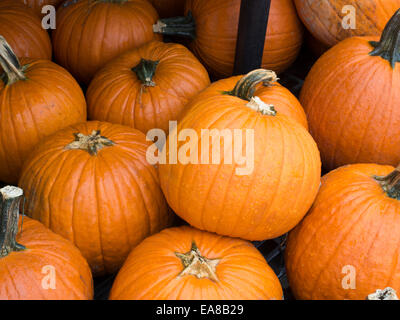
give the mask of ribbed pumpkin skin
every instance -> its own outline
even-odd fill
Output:
[[[113,58],[128,50],[139,46],[154,39],[161,37],[153,33],[152,26],[158,19],[158,14],[148,1],[140,0],[130,0],[114,4],[111,0],[103,1],[79,0],[66,6],[60,6],[57,12],[57,27],[52,34],[54,53],[56,61],[69,70],[78,81],[88,85],[95,73]]]
[[[89,266],[77,248],[73,246],[70,242],[57,235],[46,228],[40,223],[27,217],[23,217],[23,230],[17,236],[17,242],[25,246],[26,250],[11,253],[7,256],[0,259],[0,300],[87,300],[93,298],[93,288],[92,277]],[[41,287],[43,283],[47,284],[46,277],[49,277],[49,269],[43,268],[47,266],[54,267],[55,273],[55,289]]]
[[[184,9],[185,1],[187,0],[150,0],[150,1],[153,5],[161,18],[180,16],[184,15]]]
[[[250,243],[246,241],[224,237],[183,226],[183,227],[167,229],[158,234],[148,238],[133,250],[119,273],[113,285],[110,296],[111,300],[281,300],[283,294],[279,280],[257,249]],[[193,275],[187,275],[177,278],[183,268],[181,260],[174,253],[184,253],[190,250],[193,240],[196,244],[203,256],[209,259],[221,259],[216,268],[216,273],[219,281],[216,283],[207,278],[198,278]]]
[[[89,119],[91,119],[127,125],[136,128],[145,133],[154,128],[159,128],[168,133],[169,120],[177,120],[188,101],[209,85],[210,81],[206,70],[188,49],[181,45],[154,41],[119,56],[98,72],[88,88],[87,95]],[[132,68],[138,65],[141,58],[159,62],[152,81],[157,85],[153,87],[144,87]]]
[[[201,129],[241,129],[243,140],[243,151],[246,147],[245,129],[254,130],[254,171],[245,175],[237,175],[235,170],[245,166],[236,164],[224,164],[223,149],[222,142],[220,164],[205,164],[201,160],[201,151],[198,152],[199,164],[183,164],[179,162],[175,164],[162,164],[159,168],[161,185],[169,204],[176,213],[190,224],[200,229],[224,235],[252,240],[262,240],[276,237],[290,230],[302,219],[313,202],[319,186],[321,165],[317,146],[305,128],[301,125],[279,113],[275,116],[262,115],[246,106],[247,101],[228,95],[222,95],[201,100],[178,122],[177,133],[186,128],[194,128],[200,141]],[[178,151],[185,142],[178,141]],[[169,159],[169,144],[167,140],[167,159]],[[212,142],[208,153],[212,155]],[[250,152],[246,155],[250,159]]]
[[[321,0],[317,1],[307,0],[294,0],[298,12],[301,19],[313,36],[326,45],[330,47],[347,38],[354,36],[379,36],[389,20],[396,10],[400,8],[400,0]],[[343,6],[351,5],[355,8],[356,18],[355,16],[356,25],[356,29],[344,29],[341,22],[348,12],[342,13]]]
[[[368,56],[373,49],[368,40],[378,40],[377,38],[363,37],[354,37],[344,41],[332,48],[319,59],[306,78],[300,97],[300,101],[306,111],[311,132],[319,147],[323,164],[326,169],[330,170],[345,164],[358,163],[372,163],[396,165],[400,162],[400,155],[397,148],[400,143],[400,111],[397,104],[400,99],[400,66],[398,62],[393,70],[388,61],[380,57]]]
[[[0,0],[0,33],[7,41],[18,57],[27,57],[39,59],[51,59],[52,55],[52,49],[49,34],[41,27],[41,20],[34,14],[33,10],[29,9],[21,2],[13,0]]]
[[[19,184],[25,191],[26,199],[26,212],[32,217],[39,220],[55,232],[72,241],[80,250],[89,263],[95,275],[115,272],[120,268],[131,249],[145,238],[167,226],[170,221],[165,201],[158,182],[157,170],[146,161],[145,155],[149,144],[142,133],[129,127],[93,121],[72,126],[58,132],[41,143],[35,150],[25,164]],[[64,148],[74,140],[73,133],[89,134],[94,130],[101,130],[101,134],[114,142],[114,146],[103,147],[96,157],[83,150],[68,150]]]
[[[57,8],[57,6],[63,2],[65,0],[23,0],[23,1],[27,6],[31,8],[41,17],[43,17],[42,10],[43,6],[50,5],[52,5]]]
[[[25,73],[27,80],[21,80],[11,85],[7,85],[1,80],[0,82],[0,181],[16,184],[18,180],[22,164],[36,144],[45,137],[67,126],[86,120],[86,102],[82,90],[70,74],[64,69],[49,60],[36,60],[24,58],[20,59],[21,65],[29,65]]]
[[[286,252],[286,266],[291,289],[298,299],[357,299],[364,300],[368,294],[374,293],[378,289],[390,287],[400,291],[400,265],[398,260],[400,244],[400,202],[387,196],[381,187],[371,176],[384,176],[393,171],[394,167],[371,164],[358,164],[339,168],[323,177],[322,184],[314,205],[306,217],[289,235]],[[342,282],[348,272],[343,272],[344,266],[354,266],[356,273],[356,289],[346,289],[342,288]]]
[[[307,118],[303,108],[297,98],[286,88],[281,85],[277,82],[275,82],[270,86],[258,85],[255,91],[254,95],[258,97],[266,103],[274,105],[275,109],[281,114],[286,116],[294,120],[302,125],[308,130]],[[226,95],[222,92],[232,91],[236,84],[243,76],[235,76],[224,79],[222,79],[213,83],[207,88],[197,95],[188,103],[182,116],[182,117],[194,107],[198,105],[201,101],[211,97],[220,97]]]
[[[221,77],[232,76],[236,47],[236,42],[238,27],[240,7],[240,0],[224,1],[226,0],[188,0],[186,3],[186,13],[191,9],[196,25],[196,38],[192,43],[192,48],[195,53],[200,59],[210,70],[214,75]],[[302,42],[303,28],[300,21],[297,16],[294,5],[291,0],[272,0],[267,31],[262,64],[263,68],[272,70],[279,73],[285,70],[296,58],[299,52]]]

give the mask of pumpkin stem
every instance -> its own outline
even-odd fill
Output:
[[[91,155],[97,155],[97,152],[107,146],[112,146],[116,143],[105,137],[100,135],[100,130],[95,130],[89,135],[85,135],[81,133],[74,133],[75,139],[74,141],[66,146],[65,149],[69,150],[74,149],[78,149],[86,151]]]
[[[260,98],[256,96],[257,97],[252,97],[250,101],[246,106],[256,111],[262,113],[260,114],[266,115],[275,116],[277,113],[273,105],[264,103]]]
[[[144,86],[149,86],[154,87],[156,84],[152,80],[153,77],[155,73],[159,61],[148,60],[141,58],[141,59],[140,63],[135,67],[131,70],[136,73],[137,76]]]
[[[220,259],[208,259],[202,256],[194,241],[192,242],[192,246],[190,251],[186,253],[181,253],[175,252],[175,255],[180,259],[182,263],[184,268],[182,272],[177,276],[180,277],[187,275],[193,275],[200,279],[203,278],[207,278],[215,282],[219,282],[216,272],[216,267],[220,261]]]
[[[399,298],[397,296],[396,292],[393,288],[389,287],[386,288],[382,290],[378,289],[376,292],[371,294],[367,296],[366,300],[399,300]]]
[[[263,69],[257,69],[250,72],[246,75],[241,78],[236,84],[233,90],[224,92],[226,94],[232,95],[240,98],[244,100],[250,101],[254,94],[257,85],[262,82],[264,86],[272,86],[274,82],[278,81],[279,79],[274,71]]]
[[[20,200],[23,195],[23,191],[21,188],[10,186],[6,186],[0,190],[0,258],[5,257],[13,251],[20,251],[26,249],[23,245],[16,243],[16,236],[18,231],[19,209]]]
[[[178,17],[166,18],[158,20],[156,24],[153,25],[153,32],[165,35],[178,36],[187,37],[185,38],[195,39],[195,21],[190,10],[187,15],[182,17]]]
[[[24,74],[24,69],[21,65],[17,57],[3,36],[0,35],[0,64],[4,71],[4,72],[1,76],[1,78],[6,85],[11,85],[16,82],[20,80],[26,80],[26,76]]]
[[[400,8],[392,17],[387,24],[382,34],[379,42],[371,41],[370,43],[375,49],[369,53],[372,56],[380,56],[390,62],[392,68],[394,69],[397,62],[400,62]]]
[[[382,188],[388,196],[394,199],[400,200],[400,164],[396,169],[389,174],[385,176],[374,176],[373,178],[380,184]]]

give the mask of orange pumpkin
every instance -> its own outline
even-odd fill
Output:
[[[67,71],[50,61],[24,58],[20,62],[4,39],[0,36],[0,63],[3,69],[0,81],[0,181],[17,184],[22,164],[33,148],[42,138],[53,133],[58,130],[75,123],[85,121],[86,117],[86,103],[81,88]]]
[[[210,81],[207,72],[190,51],[181,45],[154,41],[124,54],[115,59],[97,73],[90,85],[87,92],[88,110],[90,119],[122,124],[136,128],[145,133],[154,128],[159,128],[168,133],[169,120],[176,120],[189,100],[209,85]]]
[[[158,14],[149,2],[144,0],[105,0],[99,1],[83,0],[65,3],[57,10],[57,27],[52,34],[54,53],[56,61],[70,71],[78,81],[87,85],[97,71],[113,58],[126,51],[158,38],[152,31],[152,25],[158,20]]]
[[[400,167],[393,171],[393,167],[374,164],[357,164],[342,167],[327,174],[322,180],[322,185],[315,202],[307,216],[289,235],[286,252],[286,261],[287,273],[291,289],[297,299],[364,299],[378,289],[390,287],[400,293],[400,263],[399,259],[400,237]]]
[[[164,198],[158,182],[157,170],[146,161],[146,151],[149,145],[143,133],[129,127],[94,121],[78,124],[59,131],[38,145],[25,164],[19,184],[26,192],[27,205],[26,210],[28,215],[39,220],[55,232],[72,241],[80,250],[89,263],[95,275],[115,272],[121,267],[130,250],[148,236],[169,225],[170,218]]]
[[[242,300],[248,299],[259,300],[281,300],[283,294],[279,280],[260,253],[251,243],[242,240],[229,238],[183,226],[183,227],[167,229],[145,240],[131,252],[126,262],[118,274],[111,291],[110,299],[115,300]]]
[[[400,0],[320,0],[316,1],[304,0],[294,0],[299,16],[307,28],[317,40],[328,47],[330,47],[347,38],[354,36],[379,36],[390,18],[400,6]],[[350,25],[354,21],[354,26]]]
[[[396,53],[399,49],[398,42],[398,31],[400,27],[400,10],[389,23],[382,36],[380,42],[370,42],[379,39],[367,37],[355,37],[345,40],[332,48],[319,59],[308,75],[301,92],[300,100],[306,111],[309,120],[310,130],[320,149],[323,165],[329,170],[345,164],[356,163],[375,163],[396,165],[400,160],[400,154],[397,147],[400,143],[400,111],[397,104],[400,99],[400,59]]]
[[[187,0],[150,0],[150,1],[153,5],[161,18],[171,17],[178,16],[182,16],[184,13],[184,9],[185,1]]]
[[[28,57],[38,59],[51,59],[52,53],[50,38],[46,30],[42,29],[41,21],[34,13],[31,9],[28,8],[21,2],[13,0],[0,0],[0,33],[7,41],[13,49],[18,57]]]
[[[295,226],[304,216],[315,198],[319,185],[321,165],[318,149],[314,141],[304,126],[286,115],[288,109],[279,113],[267,100],[263,101],[253,95],[256,85],[262,80],[266,86],[276,79],[275,74],[265,70],[256,70],[240,80],[232,91],[197,100],[172,132],[162,153],[155,155],[161,164],[159,168],[161,185],[169,205],[178,215],[192,225],[200,229],[224,235],[252,240],[262,240],[280,236]],[[177,145],[177,157],[173,152]]]
[[[226,1],[222,0],[187,0],[185,9],[187,16],[186,22],[180,18],[161,19],[154,28],[155,31],[164,34],[185,34],[193,38],[191,45],[194,52],[213,74],[219,77],[230,76],[233,72],[241,0]],[[302,37],[303,31],[301,23],[297,16],[292,0],[272,0],[265,42],[262,67],[273,70],[279,73],[283,71],[292,64],[296,58],[302,45]],[[179,26],[175,25],[179,20]]]
[[[0,189],[0,223],[1,227],[0,236],[0,300],[84,300],[93,298],[93,289],[92,278],[89,266],[79,251],[70,242],[55,234],[38,222],[26,217],[19,219],[19,204],[24,192],[19,188],[9,186]]]
[[[26,5],[34,10],[36,14],[40,16],[41,17],[43,17],[42,10],[43,7],[47,5],[51,5],[55,7],[56,7],[61,4],[64,0],[23,0],[23,1]]]

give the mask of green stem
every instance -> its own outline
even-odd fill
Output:
[[[16,243],[16,236],[18,231],[19,209],[20,201],[23,195],[23,190],[17,187],[7,186],[0,190],[0,258],[5,257],[13,251],[20,251],[26,249],[23,245]]]
[[[400,8],[392,17],[387,24],[382,34],[379,42],[371,41],[370,43],[375,49],[369,53],[372,56],[379,56],[388,61],[393,69],[395,68],[395,64],[400,61]]]
[[[24,67],[21,67],[20,63],[17,57],[3,36],[0,36],[0,64],[4,71],[4,72],[0,77],[3,82],[7,85],[11,85],[16,82],[20,80],[26,80],[26,76],[24,74]]]
[[[400,200],[400,164],[396,169],[389,174],[385,176],[375,176],[373,177],[381,186],[384,192],[391,198],[395,199]]]
[[[153,32],[165,35],[176,36],[180,36],[192,39],[195,39],[196,34],[196,30],[195,21],[190,10],[187,15],[188,16],[167,18],[158,20],[156,24],[153,25]]]
[[[132,71],[136,73],[137,76],[145,86],[150,86],[154,87],[156,85],[153,81],[152,79],[155,73],[157,66],[159,63],[159,61],[147,60],[142,58],[140,62],[136,67],[132,68]]]

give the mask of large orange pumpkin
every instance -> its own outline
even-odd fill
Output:
[[[194,39],[191,44],[193,51],[215,76],[221,77],[232,75],[235,56],[240,7],[241,0],[228,1],[224,0],[187,0],[186,5],[186,14],[192,13],[184,23],[181,18],[162,19],[154,28],[156,32],[167,34],[180,34],[185,33]],[[302,43],[302,25],[297,16],[292,0],[272,0],[265,42],[262,67],[273,70],[279,73],[285,70],[296,59]],[[180,25],[175,26],[178,20]]]
[[[349,37],[356,36],[379,36],[390,18],[400,6],[400,0],[320,0],[316,1],[308,0],[295,0],[295,4],[300,17],[307,28],[317,40],[330,47]],[[354,27],[350,24],[354,20]]]
[[[0,37],[0,64],[3,69],[0,81],[0,181],[17,184],[22,163],[37,143],[46,136],[69,125],[86,120],[86,103],[81,88],[67,71],[50,61],[22,58],[20,63],[4,39]]]
[[[185,1],[187,0],[150,0],[150,1],[153,5],[161,18],[180,16],[184,14],[184,9]]]
[[[41,59],[51,59],[52,55],[52,49],[49,34],[42,28],[41,21],[34,13],[31,9],[28,8],[21,2],[13,0],[0,0],[0,33],[7,41],[13,49],[18,57],[27,57]]]
[[[400,27],[400,10],[392,19],[382,37],[380,42],[370,42],[379,39],[367,37],[355,37],[345,40],[332,48],[317,61],[308,75],[301,92],[300,100],[306,111],[310,127],[310,131],[319,146],[324,167],[329,170],[345,164],[356,163],[375,163],[396,165],[400,160],[399,146],[400,142],[400,111],[398,107],[400,99],[400,60],[398,53],[398,31]]]
[[[19,219],[19,205],[24,192],[19,188],[9,186],[0,189],[0,300],[80,300],[93,299],[93,289],[92,278],[89,266],[77,248],[73,246],[70,242],[55,234],[38,222],[26,217]]]
[[[146,161],[146,151],[149,145],[143,133],[129,127],[93,121],[71,126],[56,133],[38,145],[25,164],[19,184],[26,192],[26,211],[29,216],[39,220],[55,232],[74,242],[88,261],[95,275],[115,272],[121,267],[130,250],[145,238],[167,226],[170,221],[166,203],[158,182],[157,170]]]
[[[321,165],[317,146],[307,130],[290,116],[286,116],[287,110],[279,112],[269,102],[253,95],[255,85],[262,81],[271,86],[275,76],[266,70],[256,70],[242,79],[232,91],[199,100],[193,105],[170,135],[162,153],[156,155],[160,165],[159,169],[161,185],[169,205],[182,218],[197,228],[224,235],[252,240],[259,240],[273,238],[283,234],[295,226],[304,216],[315,198],[319,185]]]
[[[23,0],[24,3],[29,7],[33,9],[38,16],[43,17],[42,10],[43,7],[47,5],[51,5],[55,7],[56,7],[64,1],[65,0]]]
[[[283,294],[279,280],[260,253],[251,243],[242,240],[229,238],[183,226],[183,227],[167,229],[158,234],[146,239],[132,251],[113,284],[110,299],[115,300],[241,300],[247,299],[258,300],[281,300]]]
[[[90,85],[87,92],[88,110],[90,119],[122,124],[136,128],[145,133],[154,128],[159,128],[168,133],[169,120],[176,120],[189,100],[209,85],[210,81],[207,72],[190,51],[181,45],[154,41],[124,54],[115,59],[97,73]]]
[[[158,20],[158,14],[149,2],[144,0],[80,0],[66,3],[57,10],[57,27],[52,34],[54,53],[56,61],[70,71],[78,81],[88,85],[95,73],[113,58],[130,49],[137,47],[158,37],[152,32],[152,25]]]
[[[399,258],[400,238],[400,167],[393,171],[393,167],[374,164],[356,164],[342,167],[327,174],[322,180],[322,185],[315,202],[307,216],[289,235],[286,252],[286,267],[291,289],[298,299],[364,299],[376,290],[391,287],[400,293],[400,262]]]

